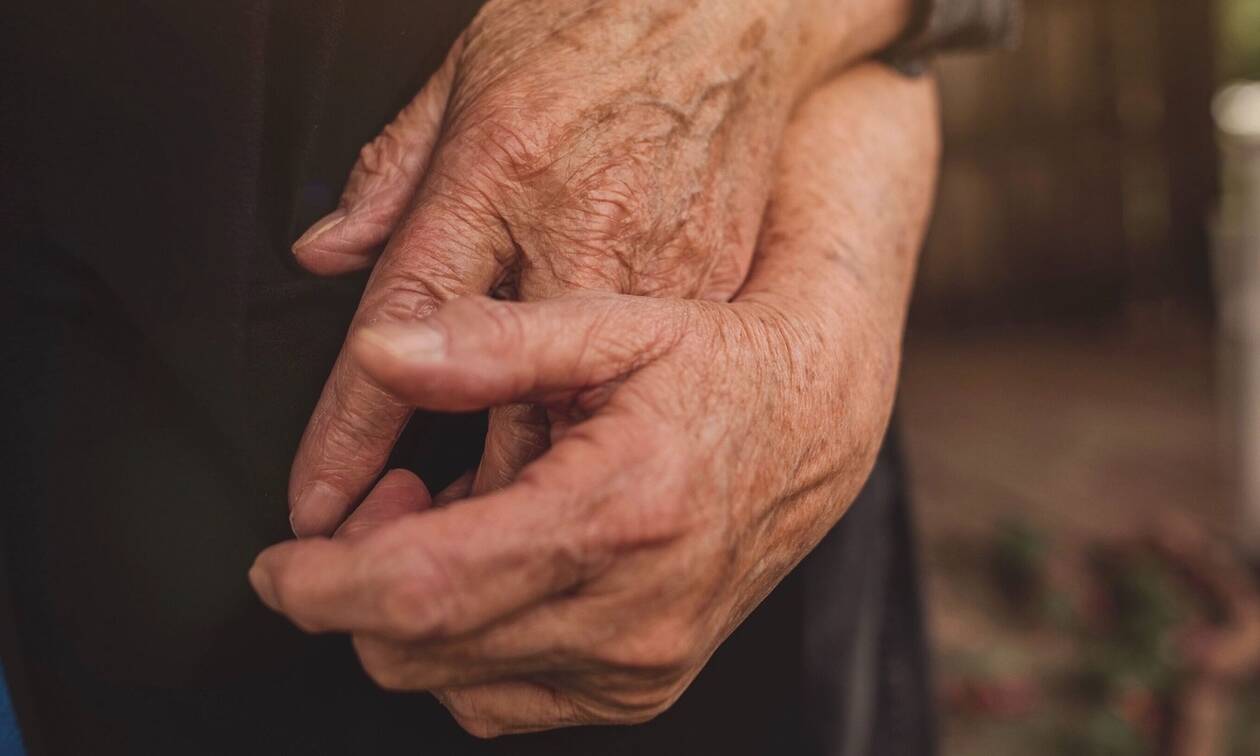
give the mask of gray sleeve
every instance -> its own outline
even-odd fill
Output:
[[[904,37],[883,55],[886,61],[910,71],[919,70],[924,59],[938,52],[963,49],[980,49],[994,47],[1014,48],[1020,35],[1022,16],[1022,0],[914,0],[918,9]]]

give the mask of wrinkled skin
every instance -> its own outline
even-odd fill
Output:
[[[466,410],[520,401],[541,405],[551,415],[550,446],[505,488],[434,507],[419,480],[405,470],[388,473],[333,538],[307,538],[274,546],[259,557],[249,577],[264,601],[308,631],[350,632],[365,669],[387,689],[431,689],[470,733],[483,736],[580,724],[641,722],[664,710],[680,695],[719,644],[841,517],[870,472],[890,412],[909,285],[930,202],[937,154],[932,86],[866,66],[822,88],[803,105],[787,135],[755,263],[746,284],[731,304],[586,292],[529,304],[461,297],[420,321],[378,324],[355,333],[351,353],[373,380],[411,405],[434,410]]]
[[[372,265],[376,250],[385,243],[351,330],[384,321],[413,321],[455,297],[491,293],[507,299],[540,300],[582,290],[722,300],[732,297],[748,271],[782,133],[794,105],[833,68],[887,45],[907,21],[907,0],[491,0],[455,44],[442,68],[385,132],[363,150],[337,209],[294,244],[299,262],[317,273],[336,274]],[[411,409],[381,390],[347,351],[334,368],[299,449],[290,479],[291,520],[298,535],[330,534],[376,479]],[[493,409],[485,456],[473,488],[480,492],[506,484],[547,431],[543,414],[524,405]]]

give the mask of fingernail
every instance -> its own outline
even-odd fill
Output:
[[[317,481],[307,485],[300,493],[290,513],[290,522],[292,530],[297,537],[303,537],[328,533],[338,525],[344,512],[345,497],[340,491],[325,483]]]
[[[422,322],[405,325],[384,325],[365,328],[359,335],[367,342],[398,359],[406,361],[438,361],[446,356],[446,342],[444,334],[438,329]]]
[[[343,208],[338,208],[311,226],[293,245],[294,250],[309,245],[335,227],[341,224],[348,216],[347,210]]]
[[[273,609],[277,609],[278,603],[273,584],[269,574],[257,566],[254,566],[249,569],[248,578],[255,591],[264,604]]]

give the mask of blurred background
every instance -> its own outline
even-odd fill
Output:
[[[1260,93],[1236,89],[1216,101],[1227,132],[1213,122],[1213,97],[1230,82],[1260,79],[1260,0],[1028,0],[1024,40],[1017,52],[940,60],[946,142],[940,197],[916,293],[904,370],[901,418],[917,504],[946,754],[1260,754],[1260,485],[1260,411],[1260,336],[1260,235]]]

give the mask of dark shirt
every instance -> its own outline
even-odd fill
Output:
[[[11,429],[17,429],[2,540],[13,605],[7,663],[32,750],[51,754],[736,753],[927,753],[930,721],[906,514],[891,450],[886,449],[870,485],[842,523],[724,645],[678,704],[655,722],[637,728],[581,728],[483,743],[465,736],[429,695],[385,693],[364,677],[344,636],[305,637],[259,605],[244,577],[258,551],[288,536],[284,490],[291,458],[366,279],[319,280],[296,269],[287,248],[295,235],[332,206],[358,150],[419,89],[476,10],[476,2],[370,0],[222,0],[212,3],[46,1],[13,8],[0,38],[0,88],[8,100],[0,127],[6,299],[15,312],[5,349]],[[476,462],[485,416],[418,416],[404,436],[391,464],[410,467],[437,489]]]

